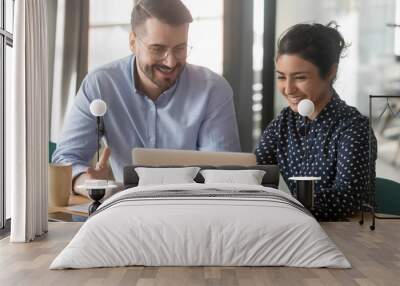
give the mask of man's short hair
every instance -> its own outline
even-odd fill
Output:
[[[183,24],[190,23],[193,21],[192,15],[185,5],[179,0],[136,0],[134,7],[131,14],[131,25],[132,31],[134,31],[143,24],[147,19],[151,18],[155,18],[164,23],[174,26],[178,26]]]

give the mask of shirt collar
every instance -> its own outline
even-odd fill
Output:
[[[315,119],[310,122],[310,124],[315,124],[319,123],[319,124],[329,117],[333,114],[335,114],[335,112],[338,108],[340,103],[341,103],[341,100],[339,96],[336,92],[334,89],[333,92],[331,99],[328,103],[317,116]],[[303,128],[304,124],[304,119],[298,112],[294,112],[289,108],[295,119],[296,127],[297,128]]]
[[[333,90],[333,93],[331,98],[327,105],[325,106],[317,116],[314,121],[316,122],[320,122],[334,114],[338,107],[341,101],[339,95],[335,92],[337,91]]]

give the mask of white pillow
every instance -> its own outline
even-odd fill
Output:
[[[204,178],[206,183],[229,183],[240,184],[257,185],[261,185],[263,177],[266,172],[261,170],[219,170],[207,169],[200,172]]]
[[[193,179],[195,178],[200,169],[199,167],[191,167],[169,168],[156,168],[136,167],[135,170],[139,177],[139,181],[138,186],[159,185],[170,184],[174,184],[195,183]]]

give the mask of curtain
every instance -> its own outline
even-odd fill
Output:
[[[50,138],[52,142],[57,142],[60,136],[65,116],[81,83],[87,72],[88,66],[88,43],[89,21],[89,0],[58,0],[57,7],[56,32],[55,39],[54,68],[53,83],[51,93],[51,103]]]
[[[394,53],[396,57],[397,61],[400,61],[400,0],[396,0],[395,5],[395,24],[398,26],[395,26],[394,49]]]
[[[6,149],[11,151],[6,154],[8,170],[6,180],[11,192],[11,242],[27,242],[32,240],[46,232],[48,228],[47,218],[47,175],[48,147],[48,71],[47,48],[47,29],[46,0],[15,0],[14,37],[13,59],[14,67],[12,78],[12,95],[8,102],[6,117],[7,127]]]

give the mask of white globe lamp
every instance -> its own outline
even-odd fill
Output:
[[[99,99],[94,99],[90,104],[90,113],[96,117],[97,127],[97,164],[99,161],[100,141],[100,125],[101,117],[106,113],[107,109],[107,105],[103,100]]]
[[[308,117],[314,112],[315,108],[314,104],[311,100],[307,99],[304,99],[300,101],[298,105],[298,111],[300,115],[304,117]]]
[[[96,99],[92,101],[90,105],[90,110],[91,114],[97,117],[103,116],[106,112],[107,110],[107,106],[105,102],[103,100],[99,99]]]

